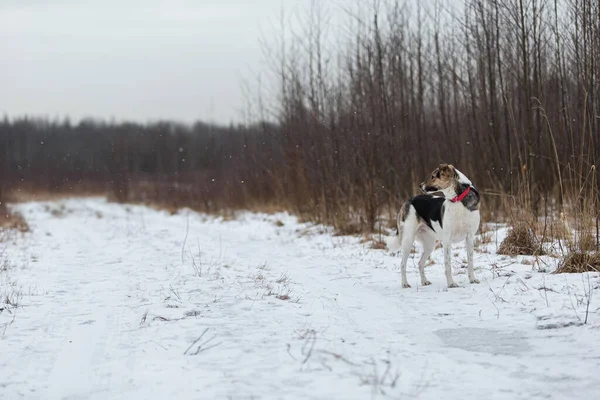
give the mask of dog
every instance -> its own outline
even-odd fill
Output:
[[[440,164],[426,181],[420,184],[420,189],[424,194],[413,197],[404,204],[397,217],[398,234],[389,249],[393,251],[402,248],[401,274],[403,288],[410,288],[406,275],[406,267],[411,248],[416,238],[423,246],[423,254],[418,264],[421,281],[423,286],[432,284],[427,279],[424,271],[425,263],[434,249],[437,240],[441,241],[444,251],[444,261],[447,284],[449,288],[459,287],[452,278],[451,269],[451,245],[466,240],[468,271],[468,276],[470,283],[479,283],[474,274],[473,263],[473,252],[474,236],[479,228],[480,220],[479,204],[480,200],[479,193],[468,178],[452,165],[448,164]],[[440,192],[443,196],[433,195]]]

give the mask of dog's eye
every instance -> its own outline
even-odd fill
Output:
[[[436,178],[440,178],[440,171],[437,171],[435,176]]]

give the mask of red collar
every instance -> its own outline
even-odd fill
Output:
[[[462,201],[469,193],[470,191],[470,185],[464,192],[450,200],[454,203]]]

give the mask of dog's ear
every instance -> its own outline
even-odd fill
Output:
[[[438,166],[441,175],[447,178],[453,178],[457,176],[455,169],[452,165],[448,164],[440,164],[439,167]]]
[[[450,169],[450,176],[452,176],[456,179],[460,178],[459,177],[457,170],[452,164],[448,164],[448,168]]]

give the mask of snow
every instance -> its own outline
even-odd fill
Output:
[[[408,269],[412,289],[401,289],[398,257],[360,242],[360,238],[331,236],[327,227],[301,223],[288,214],[271,215],[243,213],[229,221],[184,210],[174,215],[142,206],[113,204],[98,198],[16,204],[32,228],[30,233],[6,236],[1,245],[0,295],[18,299],[18,306],[0,305],[0,399],[356,399],[379,398],[467,399],[599,398],[597,379],[600,369],[599,322],[600,274],[551,275],[558,258],[506,257],[493,253],[507,229],[498,226],[492,233],[492,243],[481,245],[475,255],[475,271],[482,284],[468,285],[464,247],[454,246],[453,269],[459,289],[446,289],[441,249],[435,249],[427,274],[432,286],[418,287],[417,256],[411,254]]]

